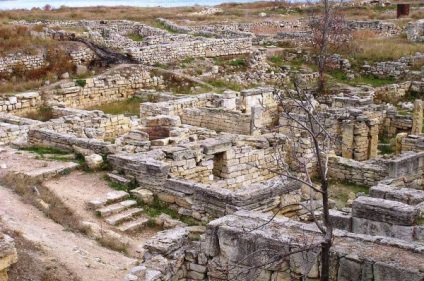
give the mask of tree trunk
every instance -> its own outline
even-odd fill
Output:
[[[330,249],[332,245],[332,241],[330,240],[331,241],[327,241],[322,244],[321,259],[321,276],[320,280],[323,281],[329,281],[330,263]]]

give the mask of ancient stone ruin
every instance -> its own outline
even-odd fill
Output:
[[[424,281],[424,167],[423,100],[417,98],[398,107],[378,100],[382,96],[395,100],[410,94],[422,95],[424,88],[424,70],[413,70],[414,64],[424,60],[422,52],[403,57],[396,61],[377,62],[361,66],[361,74],[396,79],[400,82],[377,87],[338,85],[326,96],[321,96],[312,90],[287,87],[294,81],[306,84],[317,79],[317,72],[272,66],[266,48],[254,45],[294,39],[299,47],[312,37],[305,20],[203,25],[185,25],[166,19],[157,19],[159,23],[174,33],[133,21],[116,20],[45,21],[41,35],[63,40],[78,40],[79,48],[70,54],[75,64],[81,66],[99,58],[105,61],[115,54],[117,61],[131,64],[120,65],[98,75],[82,79],[68,79],[38,90],[0,97],[0,143],[5,147],[0,164],[0,182],[11,187],[58,223],[74,220],[79,235],[119,249],[129,260],[121,277],[126,281],[239,280],[320,280],[322,231],[324,201],[319,192],[320,164],[325,163],[325,176],[330,179],[329,216],[334,229],[330,258],[330,280],[403,280]],[[78,197],[99,187],[87,185],[65,198],[53,192],[60,180],[76,172],[81,179],[93,172],[117,189],[104,188],[89,200]],[[0,231],[0,280],[7,280],[8,268],[17,262],[17,253],[12,238]],[[348,21],[349,28],[356,30],[370,30],[380,37],[396,36],[402,31],[395,24],[382,21]],[[9,71],[18,63],[23,63],[27,69],[37,69],[46,62],[41,54],[32,56],[9,56],[0,59],[0,72]],[[136,99],[137,115],[111,114],[95,109],[98,105],[124,102]],[[191,77],[181,70],[160,69],[159,65],[200,59],[207,67]],[[349,75],[353,69],[349,60],[335,53],[331,58],[331,66]],[[423,25],[421,20],[407,25],[408,40],[421,43]],[[182,94],[168,91],[174,79],[178,78],[176,84],[193,84],[190,89],[203,89],[202,93]],[[224,64],[208,65],[215,57],[237,56],[230,62],[230,72],[223,72]],[[241,88],[218,90],[211,81],[218,78],[225,82],[236,82]],[[287,61],[302,58],[313,59],[307,52],[286,50]],[[85,28],[80,35],[55,30],[55,26]],[[51,116],[43,122],[30,117],[46,107]],[[276,34],[255,34],[261,28],[276,28]],[[323,135],[331,135],[332,143],[316,151],[326,139]],[[30,158],[25,170],[15,163]],[[38,22],[18,21],[13,24],[34,25]],[[66,210],[65,220],[56,214],[57,210]],[[310,135],[317,130],[323,132],[316,140]],[[142,41],[131,40],[128,35],[142,36]],[[78,248],[73,250],[87,259],[88,255]],[[195,15],[207,15],[220,12],[213,10]],[[245,62],[236,61],[238,56],[247,56]],[[232,73],[241,64],[246,70]],[[75,212],[72,204],[83,208]],[[86,268],[96,268],[87,262]],[[394,151],[383,153],[388,147]]]

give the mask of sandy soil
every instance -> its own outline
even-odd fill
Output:
[[[38,245],[39,249],[55,264],[59,264],[69,272],[72,276],[60,276],[58,280],[72,280],[72,279],[92,281],[95,280],[122,280],[123,278],[136,263],[135,259],[129,258],[120,253],[102,247],[96,242],[87,238],[80,234],[67,231],[60,225],[55,223],[44,215],[43,213],[31,205],[26,204],[21,201],[19,196],[9,189],[0,186],[0,215],[2,218],[4,228],[18,234],[33,245]],[[35,252],[35,259],[40,259]],[[12,273],[11,278],[14,278]]]

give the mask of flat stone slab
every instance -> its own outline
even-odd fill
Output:
[[[419,190],[407,188],[398,188],[382,184],[376,185],[378,186],[371,187],[370,192],[370,196],[376,198],[380,198],[388,200],[396,201],[404,203],[410,205],[415,205],[419,204],[424,201],[424,190]]]
[[[418,208],[399,202],[382,199],[378,198],[374,198],[362,196],[354,200],[352,207],[352,217],[362,218],[370,220],[388,223],[398,225],[410,226],[414,225],[419,217],[419,212]]]

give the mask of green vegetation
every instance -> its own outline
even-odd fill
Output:
[[[26,114],[24,117],[35,120],[44,121],[48,121],[54,118],[52,108],[48,106],[40,106],[37,111],[32,111]]]
[[[369,192],[369,187],[364,186],[353,183],[346,181],[331,181],[329,190],[330,194],[330,198],[334,199],[336,201],[336,205],[339,207],[344,207],[349,198],[349,193],[353,193],[356,194],[362,192],[366,194],[370,193]]]
[[[126,37],[134,41],[139,42],[143,41],[143,36],[139,34],[128,34],[130,35],[126,35]]]
[[[246,60],[242,58],[239,58],[231,60],[228,62],[228,65],[232,66],[241,67],[246,67],[247,65]]]
[[[344,83],[350,85],[368,84],[374,87],[378,87],[389,84],[392,84],[396,82],[396,80],[391,78],[380,78],[370,75],[363,75],[359,78],[355,77],[356,78],[352,80],[348,79],[346,73],[340,70],[328,70],[327,73],[333,78],[333,82],[337,82]]]
[[[86,80],[84,79],[77,79],[75,82],[78,86],[83,87],[85,87],[86,83]]]
[[[240,91],[244,89],[244,86],[233,82],[228,82],[221,80],[209,80],[206,82],[214,87],[219,89],[223,91],[229,89],[236,91]]]
[[[119,101],[95,106],[89,108],[88,110],[100,110],[107,114],[111,114],[115,115],[119,114],[123,114],[126,116],[135,116],[133,115],[139,116],[140,112],[140,103],[145,102],[146,102],[146,100],[136,97],[132,97],[123,101]]]
[[[137,187],[135,181],[136,180],[133,180],[127,185],[122,184],[111,181],[109,177],[106,175],[105,174],[104,178],[107,182],[110,187],[116,190],[121,191],[129,192]]]
[[[152,65],[155,67],[157,67],[163,69],[168,69],[169,67],[169,65],[157,62],[156,63]]]
[[[38,147],[34,146],[32,147],[22,148],[21,150],[33,152],[37,154],[42,158],[44,159],[46,154],[63,155],[68,155],[71,153],[68,151],[61,150],[59,149],[43,147]]]
[[[154,27],[166,30],[167,31],[172,34],[177,34],[178,32],[167,26],[163,23],[159,21],[157,21],[157,20],[153,22],[152,25]]]
[[[178,214],[177,210],[170,209],[168,204],[164,202],[159,200],[158,196],[154,196],[153,202],[150,204],[146,204],[136,199],[138,203],[143,209],[147,214],[153,218],[151,222],[149,222],[153,225],[156,225],[154,218],[162,214],[166,214],[170,216],[175,219],[179,220],[187,224],[188,225],[197,225],[198,223],[197,221],[190,217],[185,216]]]
[[[40,147],[32,146],[34,147],[23,148],[20,150],[29,151],[37,154],[39,159],[48,160],[60,161],[65,162],[70,162],[70,161],[79,163],[74,154],[71,153],[71,152],[53,148]],[[65,175],[69,173],[70,171],[64,170],[63,170],[61,174]]]

